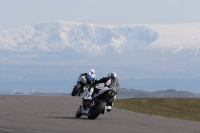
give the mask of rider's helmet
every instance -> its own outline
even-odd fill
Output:
[[[89,72],[89,73],[94,74],[95,74],[95,70],[93,69],[92,68]]]
[[[90,83],[97,78],[95,76],[95,71],[96,70],[92,69],[87,73],[86,78],[88,82],[89,83]]]
[[[116,76],[118,75],[114,72],[110,72],[112,73],[109,73],[107,77],[114,78],[118,77]]]
[[[109,86],[113,85],[117,85],[118,84],[118,80],[117,75],[115,72],[110,72],[112,73],[109,73],[107,77],[110,79],[106,81],[108,82],[105,83],[105,85],[109,87]]]

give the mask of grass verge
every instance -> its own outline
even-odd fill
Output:
[[[187,120],[200,121],[200,99],[196,98],[129,98],[127,99],[116,99],[116,101],[114,103],[114,107],[115,107],[131,111],[141,113],[155,115],[173,118],[175,118]]]

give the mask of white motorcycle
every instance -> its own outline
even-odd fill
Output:
[[[79,78],[76,85],[74,87],[72,91],[71,96],[77,96],[78,94],[78,96],[82,95],[83,92],[87,90],[88,84],[87,83],[86,76],[83,76],[79,77]]]
[[[94,95],[92,99],[83,98],[83,101],[79,108],[76,112],[75,116],[78,118],[79,118],[83,115],[87,116],[90,119],[95,119],[105,110],[105,106],[106,106],[108,102],[112,102],[116,96],[117,92],[119,88],[115,87],[111,88],[106,87],[101,89],[97,88],[97,87],[98,86],[94,86],[92,87],[96,87],[94,90]]]

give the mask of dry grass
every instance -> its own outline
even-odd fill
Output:
[[[132,98],[128,99],[117,99],[114,104],[115,107],[131,111],[136,112],[147,114],[156,115],[167,117],[174,118],[189,120],[200,121],[200,99],[194,98]]]

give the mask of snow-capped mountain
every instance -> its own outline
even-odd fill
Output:
[[[122,87],[129,87],[137,89],[150,90],[174,89],[185,90],[191,89],[194,91],[198,90],[200,85],[200,62],[199,64],[200,56],[199,52],[200,44],[200,24],[161,24],[112,26],[76,23],[64,21],[54,21],[52,22],[44,22],[33,25],[29,25],[15,29],[11,29],[0,31],[0,81],[0,91],[9,89],[28,90],[36,89],[45,91],[50,89],[54,91],[60,90],[65,91],[66,87],[69,93],[71,88],[76,81],[79,74],[87,71],[91,68],[96,69],[97,79],[112,71],[117,72]]]
[[[25,51],[24,50],[31,51],[37,49],[44,51],[58,51],[66,49],[75,50],[73,51],[84,53],[90,53],[95,55],[109,53],[111,52],[118,53],[126,51],[130,51],[138,48],[148,46],[149,44],[157,39],[158,33],[143,26],[106,26],[87,24],[75,23],[67,22],[63,22],[57,21],[59,22],[45,22],[33,25],[34,26],[26,26],[16,29],[6,30],[1,32],[0,37],[0,48],[4,49]]]
[[[189,50],[193,50],[194,53],[198,54],[200,43],[200,23],[192,23],[188,24],[161,24],[149,25],[145,25],[149,28],[153,28],[152,29],[158,32],[158,39],[151,44],[151,47],[155,47],[160,48],[163,50],[161,51],[170,50],[174,54],[181,51]]]
[[[193,49],[197,54],[200,47],[200,24],[165,24],[143,25],[110,26],[89,24],[78,23],[63,21],[53,21],[51,22],[43,22],[30,26],[29,25],[15,29],[4,30],[0,32],[0,48],[3,49],[18,51],[32,51],[36,50],[45,51],[59,51],[66,50],[80,53],[96,55],[102,55],[112,53],[121,53],[129,51],[133,51],[139,49],[147,47],[150,48],[158,48],[162,50],[162,51],[169,50],[173,53],[188,49]]]

